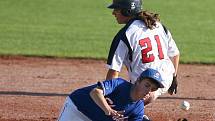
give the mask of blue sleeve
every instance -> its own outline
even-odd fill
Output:
[[[116,79],[106,80],[102,82],[98,82],[97,85],[103,89],[104,95],[105,96],[112,93],[119,85],[125,83],[123,82],[128,82],[126,80],[119,78],[114,78]]]
[[[136,106],[132,112],[131,117],[130,115],[129,121],[142,121],[143,120],[144,110],[144,105],[143,101],[139,101],[136,105]]]

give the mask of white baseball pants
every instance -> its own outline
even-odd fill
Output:
[[[91,121],[89,118],[79,111],[72,101],[69,97],[67,97],[63,107],[59,116],[59,117],[57,121]]]

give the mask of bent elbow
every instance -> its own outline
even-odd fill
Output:
[[[95,88],[91,90],[90,93],[91,98],[95,96],[96,95],[102,94],[102,90],[97,88]]]

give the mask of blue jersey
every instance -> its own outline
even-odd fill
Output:
[[[124,116],[129,116],[128,120],[131,121],[142,121],[142,118],[144,114],[144,104],[143,100],[135,101],[137,102],[132,101],[131,97],[130,96],[130,92],[132,85],[132,84],[123,79],[119,78],[118,78],[110,80],[106,80],[102,82],[98,82],[97,84],[82,88],[75,91],[69,95],[69,96],[74,103],[77,107],[79,111],[86,115],[87,117],[93,121],[113,121],[111,116],[109,116],[105,115],[104,111],[93,101],[89,94],[92,89],[98,86],[102,87],[104,92],[104,96],[110,98],[116,106],[112,109],[119,111],[125,111]]]

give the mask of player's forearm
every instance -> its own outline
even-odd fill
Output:
[[[111,69],[109,69],[107,75],[106,76],[106,80],[109,80],[114,78],[118,78],[119,74],[119,72]]]
[[[104,111],[106,115],[110,115],[110,112],[111,108],[108,104],[103,94],[103,90],[101,89],[96,88],[94,89],[90,92],[90,95],[94,102]]]
[[[172,60],[173,62],[173,64],[175,68],[175,72],[174,76],[178,75],[177,74],[179,63],[180,55],[179,54],[175,56],[174,56]]]

